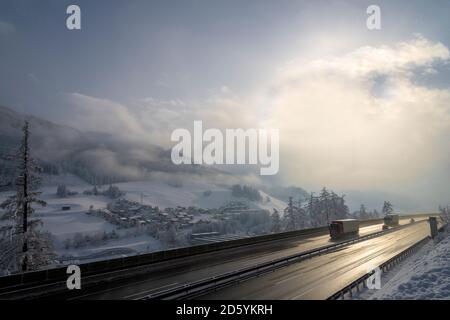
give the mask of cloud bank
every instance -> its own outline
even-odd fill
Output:
[[[417,34],[412,40],[378,47],[365,46],[338,56],[329,56],[307,61],[298,58],[280,66],[270,78],[267,85],[249,93],[246,97],[238,96],[226,84],[206,98],[195,100],[180,99],[165,100],[149,97],[125,103],[119,103],[75,93],[67,95],[74,107],[73,125],[86,129],[124,135],[168,147],[170,134],[177,127],[191,128],[194,120],[202,120],[208,127],[223,128],[280,128],[281,160],[280,179],[284,182],[315,188],[325,185],[342,189],[370,189],[396,190],[418,183],[431,175],[441,177],[443,181],[436,181],[436,188],[449,179],[450,147],[450,88],[437,88],[419,84],[417,78],[424,74],[433,76],[447,66],[450,60],[449,49],[439,42],[433,42]]]
[[[333,185],[342,188],[371,188],[394,189],[426,178],[427,174],[438,168],[444,171],[449,163],[450,145],[450,89],[430,88],[417,84],[416,78],[421,70],[431,70],[436,63],[449,63],[449,50],[442,43],[433,43],[420,36],[408,42],[402,42],[390,47],[363,47],[341,56],[318,59],[313,61],[294,61],[281,68],[272,99],[273,112],[268,120],[268,125],[281,127],[285,154],[280,158],[284,161],[285,178],[289,180],[298,179],[313,184]]]

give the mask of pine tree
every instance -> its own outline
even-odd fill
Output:
[[[273,233],[277,233],[281,231],[281,221],[280,216],[277,210],[275,209],[273,209],[274,211],[272,215],[272,221],[271,230]]]
[[[5,200],[0,206],[1,208],[6,210],[6,216],[11,222],[12,228],[10,242],[10,250],[14,253],[9,256],[8,269],[13,272],[35,270],[49,263],[53,257],[50,242],[45,235],[37,229],[41,223],[38,219],[30,219],[30,215],[34,212],[33,204],[44,206],[47,204],[38,198],[40,192],[36,191],[40,184],[40,179],[38,174],[41,170],[31,156],[29,145],[29,125],[26,121],[23,130],[23,136],[20,148],[16,157],[17,163],[15,184],[16,188],[16,193]]]
[[[66,185],[62,184],[61,184],[57,186],[57,193],[56,191],[57,196],[63,198],[67,197],[68,191]]]
[[[304,200],[301,198],[299,198],[297,209],[295,213],[296,227],[298,229],[304,229],[308,227],[309,226],[308,219],[308,215],[304,205],[303,204]]]
[[[317,225],[315,219],[314,220],[315,214],[314,210],[315,208],[315,201],[314,192],[311,192],[308,202],[306,206],[306,210],[309,216],[310,224],[314,227],[318,226]]]
[[[450,206],[442,207],[444,206],[439,206],[439,210],[441,215],[441,218],[445,224],[450,222]]]
[[[388,201],[384,201],[383,207],[382,209],[382,213],[385,215],[392,214],[393,212],[393,205]]]
[[[319,194],[320,208],[320,224],[328,224],[330,220],[330,206],[331,202],[330,199],[330,194],[326,188],[324,187],[321,191],[320,196]]]
[[[325,188],[323,188],[320,193],[317,197],[311,193],[310,197],[305,207],[302,205],[299,206],[300,210],[298,214],[306,216],[302,221],[306,221],[306,218],[309,214],[310,224],[311,226],[316,227],[325,225],[333,220],[338,219],[343,219],[349,217],[349,209],[345,202],[345,195],[339,196],[333,191],[329,191]]]
[[[375,209],[374,209],[373,213],[373,217],[376,218],[378,218],[380,216],[378,211]]]
[[[307,211],[303,207],[301,199],[298,203],[298,206],[294,205],[292,197],[289,197],[288,206],[284,209],[284,213],[285,229],[289,231],[292,230],[304,229],[308,226]]]
[[[361,204],[359,212],[359,218],[362,219],[366,219],[368,218],[368,214],[366,208],[364,204]]]
[[[294,206],[292,197],[289,197],[288,205],[289,206],[285,208],[284,213],[284,218],[286,222],[286,230],[295,230],[296,228],[296,224],[295,213],[296,207]]]

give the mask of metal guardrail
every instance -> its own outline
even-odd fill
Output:
[[[413,245],[383,263],[379,266],[380,270],[384,273],[388,272],[393,267],[410,255],[415,252],[423,245],[428,242],[432,237],[428,236]],[[361,288],[359,287],[364,287],[366,280],[370,278],[375,272],[375,270],[362,276],[329,297],[328,296],[327,300],[332,300],[345,299],[347,293],[351,298],[353,295],[353,291],[355,290],[360,293]],[[443,231],[447,226],[447,224],[443,224],[439,229],[439,231]]]
[[[79,264],[81,271],[84,276],[93,276],[136,268],[165,261],[192,256],[198,254],[203,254],[211,252],[245,246],[255,245],[273,241],[280,241],[297,237],[322,234],[326,234],[329,231],[327,226],[312,228],[258,236],[208,244],[204,244],[155,252],[120,258],[109,259],[86,263]],[[9,291],[9,290],[54,283],[60,281],[66,281],[67,276],[66,271],[66,267],[57,267],[42,270],[22,273],[6,276],[0,276],[0,293]],[[382,222],[382,219],[369,219],[361,221],[361,226],[367,226]],[[435,213],[421,214],[414,216],[421,217],[428,216]],[[406,219],[409,215],[404,217]]]
[[[280,241],[297,237],[322,234],[327,234],[328,226],[315,228],[293,231],[232,240],[218,243],[204,244],[149,253],[119,258],[110,259],[78,264],[84,276],[93,276],[136,268],[180,258],[184,258],[199,254],[203,254],[228,249],[245,246],[257,245],[272,241]],[[0,277],[0,293],[8,291],[11,288],[18,288],[39,285],[46,283],[54,283],[58,281],[66,281],[67,276],[66,271],[67,266],[29,272]]]
[[[345,299],[345,295],[347,294],[351,297],[353,296],[353,292],[356,288],[356,292],[360,292],[361,288],[359,287],[364,287],[366,280],[370,278],[375,273],[375,269],[354,281],[350,284],[345,287],[327,298],[327,300],[332,300]],[[380,270],[384,273],[390,270],[394,266],[414,252],[420,247],[432,238],[428,236],[416,243],[412,246],[406,249],[390,259],[379,266]]]
[[[281,241],[286,239],[317,234],[327,234],[328,227],[320,227],[318,228],[301,230],[234,240],[223,242],[169,250],[128,257],[111,259],[88,263],[80,264],[81,271],[84,277],[92,277],[94,282],[101,281],[103,276],[109,281],[117,276],[120,279],[131,274],[123,274],[128,270],[132,270],[147,267],[157,263],[212,252],[218,250],[229,249],[237,247],[254,245],[274,241]],[[0,277],[0,293],[3,294],[35,288],[46,288],[66,281],[67,277],[66,271],[66,267],[60,267]],[[361,226],[367,226],[379,223],[383,219],[370,219],[361,221]],[[403,219],[414,217],[419,218],[439,214],[433,213],[424,214],[404,215]]]
[[[423,220],[411,223],[386,230],[380,231],[356,238],[347,240],[334,244],[306,251],[296,254],[255,265],[197,281],[184,284],[180,286],[148,294],[138,300],[163,299],[188,299],[197,297],[252,278],[288,265],[294,263],[336,250],[347,245],[356,243],[397,231],[415,224],[427,222]]]

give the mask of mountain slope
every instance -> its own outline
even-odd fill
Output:
[[[210,167],[186,165],[174,165],[171,160],[169,151],[157,146],[135,141],[126,140],[117,135],[111,135],[94,132],[81,132],[70,127],[56,124],[33,116],[21,114],[0,105],[0,155],[13,154],[20,144],[21,129],[25,120],[29,121],[31,136],[31,148],[34,157],[40,161],[44,168],[53,172],[69,172],[77,175],[89,182],[97,184],[121,181],[140,180],[148,178],[153,172],[163,172],[175,174],[224,175],[228,174],[215,168]],[[5,164],[0,163],[0,167]]]

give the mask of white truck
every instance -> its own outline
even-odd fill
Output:
[[[384,230],[389,228],[398,226],[399,224],[399,215],[397,214],[389,214],[384,217],[384,223],[383,228]]]
[[[347,237],[357,236],[359,232],[359,221],[355,219],[342,219],[340,220],[335,220],[330,223],[329,227],[330,237],[333,239],[338,239],[342,238]]]

